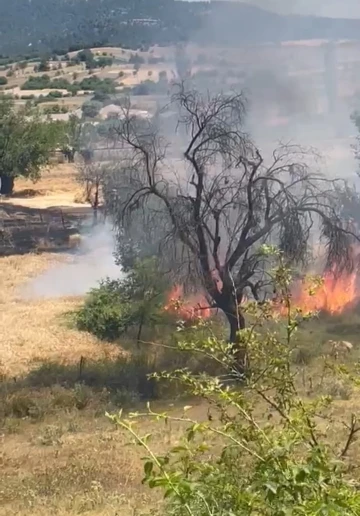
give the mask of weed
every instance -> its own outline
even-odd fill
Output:
[[[343,400],[349,400],[352,395],[352,387],[343,381],[335,378],[333,380],[325,382],[322,387],[323,393],[330,396],[334,399]]]
[[[61,445],[62,443],[61,438],[63,435],[63,430],[61,426],[51,425],[45,427],[44,431],[38,436],[37,440],[41,445],[46,446]]]

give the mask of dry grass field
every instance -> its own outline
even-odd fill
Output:
[[[7,375],[16,376],[24,373],[47,360],[71,362],[78,362],[81,356],[96,358],[102,358],[118,352],[117,348],[98,342],[89,335],[69,329],[61,319],[62,315],[76,308],[80,302],[77,298],[53,299],[23,299],[22,288],[27,281],[65,258],[56,254],[46,253],[42,254],[31,254],[24,256],[8,256],[0,259],[1,269],[7,272],[0,277],[0,330],[1,352],[0,365],[2,373]]]
[[[88,334],[79,332],[70,326],[64,316],[79,305],[80,298],[28,299],[23,297],[22,290],[30,280],[45,270],[66,260],[66,255],[51,253],[33,253],[0,257],[0,393],[0,516],[73,516],[83,514],[91,516],[136,516],[149,514],[159,501],[159,497],[141,485],[143,450],[126,446],[130,438],[125,433],[114,428],[105,416],[105,410],[117,410],[109,401],[107,392],[95,392],[86,386],[77,388],[55,385],[44,387],[16,387],[22,378],[44,363],[78,364],[81,357],[91,360],[111,360],[123,352],[118,346],[103,343]],[[48,204],[72,207],[77,186],[71,167],[61,165],[55,167],[34,185],[25,181],[18,180],[14,198],[4,202],[36,207],[46,211]],[[180,433],[179,427],[173,426],[167,429],[148,421],[144,423],[147,431],[153,431],[155,451],[163,450],[164,444],[177,444]],[[201,417],[205,416],[204,409],[200,406],[194,410]],[[23,195],[30,189],[34,190],[29,198]],[[164,402],[160,409],[169,408]]]
[[[24,299],[22,290],[28,281],[47,269],[67,259],[66,256],[50,252],[42,254],[32,253],[25,256],[15,254],[0,258],[1,270],[6,272],[0,276],[0,338],[2,349],[0,360],[2,372],[15,376],[25,372],[46,359],[53,360],[78,361],[82,355],[97,358],[113,352],[115,348],[101,344],[89,336],[68,329],[59,319],[62,314],[68,312],[78,305],[80,299]],[[70,212],[74,208],[88,209],[88,205],[75,202],[76,198],[81,196],[81,188],[74,180],[74,168],[69,165],[58,165],[44,172],[40,181],[34,184],[21,179],[17,181],[14,196],[10,199],[3,201],[4,205],[14,204],[18,207],[34,208],[45,211],[49,208],[65,208]]]
[[[19,255],[15,252],[9,256],[0,256],[0,406],[0,516],[76,516],[82,514],[90,516],[132,516],[149,515],[161,501],[158,493],[151,492],[141,482],[143,475],[143,449],[127,446],[130,436],[114,427],[105,416],[105,411],[119,410],[105,388],[101,391],[82,385],[70,386],[52,381],[51,364],[77,367],[82,357],[93,363],[109,363],[125,353],[120,347],[102,342],[88,334],[79,332],[69,324],[66,314],[78,307],[82,299],[73,297],[41,299],[24,297],[24,289],[30,280],[67,259],[67,254],[33,252]],[[74,167],[67,165],[57,165],[44,172],[41,180],[34,184],[28,181],[17,180],[13,198],[0,201],[0,213],[3,208],[30,209],[43,213],[44,219],[51,209],[62,209],[69,215],[80,208],[87,208],[74,201],[82,195],[74,176]],[[153,448],[155,452],[163,452],[165,446],[177,445],[182,431],[179,424],[165,427],[145,419],[142,431],[153,434]],[[21,384],[43,364],[49,364],[49,379],[44,375],[47,385]],[[206,418],[206,408],[201,403],[190,412],[197,418]],[[159,410],[177,411],[165,401],[158,405]]]

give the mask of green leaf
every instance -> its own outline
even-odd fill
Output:
[[[149,461],[144,464],[144,470],[146,477],[148,477],[152,474],[153,468],[153,462]]]

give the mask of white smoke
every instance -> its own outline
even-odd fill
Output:
[[[114,247],[114,236],[110,225],[99,225],[87,235],[82,237],[81,243],[79,247],[73,255],[69,255],[65,263],[58,264],[50,268],[28,283],[22,293],[25,298],[37,298],[41,297],[50,298],[73,296],[80,296],[86,293],[92,288],[96,287],[102,279],[108,278],[113,279],[121,278],[123,274],[120,267],[116,263],[113,255]]]

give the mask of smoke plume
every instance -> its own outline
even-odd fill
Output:
[[[65,263],[55,265],[31,281],[25,288],[23,295],[28,298],[40,297],[53,298],[67,296],[80,296],[85,294],[92,288],[96,287],[102,279],[108,277],[111,279],[116,279],[122,276],[121,268],[115,264],[114,254],[114,235],[109,225],[99,225],[91,231],[91,233],[83,236],[80,246],[75,253],[69,256]]]

